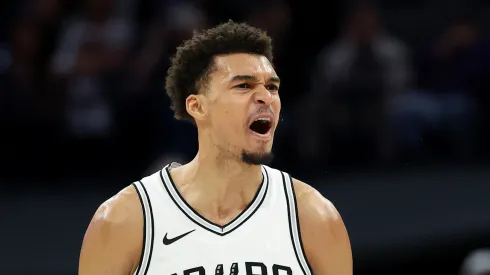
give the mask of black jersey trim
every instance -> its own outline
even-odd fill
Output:
[[[188,204],[179,192],[170,174],[169,170],[170,165],[168,165],[160,171],[160,176],[166,191],[179,210],[192,221],[204,229],[217,235],[224,236],[232,232],[245,223],[248,219],[252,217],[262,204],[268,192],[269,177],[265,167],[262,167],[262,173],[263,177],[260,185],[252,200],[242,212],[230,222],[223,226],[219,225],[208,220],[201,215]],[[234,225],[235,221],[245,216],[241,222]],[[177,199],[171,192],[170,188],[177,194]],[[255,206],[248,215],[244,216],[253,206]],[[163,173],[165,173],[169,181],[165,180]],[[190,213],[196,215],[199,219],[194,218]],[[185,206],[185,208],[181,207],[180,202]],[[261,200],[256,204],[256,203],[259,198]]]
[[[301,251],[303,255],[303,257],[306,263],[311,275],[313,275],[313,271],[307,257],[305,252],[301,234],[300,226],[298,209],[296,196],[293,182],[292,177],[288,174],[289,177],[292,194],[292,196],[294,204],[296,216],[297,234],[300,246]]]
[[[228,234],[235,230],[243,224],[255,214],[255,213],[260,207],[264,201],[268,192],[269,184],[266,184],[264,193],[261,199],[261,200],[249,215],[244,218],[243,221],[238,224],[227,232],[226,234]],[[247,207],[239,216],[247,210],[252,204],[256,199],[257,195],[258,197],[259,192],[257,192],[255,196]],[[265,179],[263,179],[267,182],[269,182],[269,178],[268,174],[267,169],[264,168],[265,176],[264,174]],[[238,218],[237,216],[232,222]],[[260,187],[259,191],[262,188]]]
[[[288,218],[289,228],[291,241],[295,254],[297,260],[299,265],[303,272],[303,274],[308,275],[308,274],[313,275],[312,271],[309,265],[303,250],[300,251],[304,253],[301,255],[298,250],[299,249],[303,249],[300,244],[300,248],[297,247],[293,231],[299,229],[298,224],[298,219],[297,208],[295,208],[295,214],[293,214],[292,208],[297,206],[295,204],[296,200],[294,197],[294,192],[289,195],[286,177],[284,172],[281,173],[287,206]],[[297,220],[297,224],[296,228],[293,228],[293,219]],[[300,258],[303,258],[307,264],[307,267],[305,267]],[[300,240],[301,240],[299,231],[297,231],[297,234]],[[290,181],[290,185],[292,189],[292,181]],[[289,175],[286,176],[291,179]],[[308,267],[308,270],[304,269]]]
[[[196,223],[198,225],[202,227],[202,228],[214,233],[215,232],[211,230],[204,226],[199,223],[195,222],[189,215],[187,212],[180,208],[179,204],[178,203],[173,196],[172,196],[163,176],[163,172],[165,168],[160,171],[160,175],[162,183],[168,195],[172,200],[176,206],[180,211],[192,221]]]
[[[143,261],[145,253],[147,241],[146,243],[146,212],[142,196],[136,184],[137,183],[132,184],[137,193],[142,208],[143,220],[143,241],[142,246],[140,259],[136,270],[134,274],[136,275],[140,275],[140,271]]]
[[[147,190],[143,183],[140,181],[139,181],[144,192],[147,200],[150,213],[151,227],[150,231],[151,233],[151,239],[149,253],[147,262],[145,270],[143,274],[144,275],[146,275],[149,269],[151,262],[153,250],[154,240],[154,221],[153,210],[150,198],[149,197]]]
[[[295,243],[293,235],[292,218],[291,208],[290,205],[289,196],[287,191],[286,180],[283,172],[281,172],[281,173],[285,195],[287,206],[288,219],[290,236],[292,245],[295,253],[296,258],[300,267],[305,275],[307,274],[304,269],[299,258],[298,252]]]

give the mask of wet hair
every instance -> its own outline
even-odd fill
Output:
[[[194,33],[193,37],[186,41],[178,47],[175,55],[172,59],[170,68],[168,70],[166,80],[166,91],[171,100],[171,108],[174,112],[175,118],[180,119],[194,121],[187,111],[185,102],[187,97],[192,94],[198,94],[207,83],[209,75],[214,70],[214,57],[221,55],[239,53],[245,53],[265,56],[271,63],[273,59],[272,48],[272,39],[267,35],[265,31],[258,29],[244,23],[236,23],[232,21],[228,21],[210,29]]]

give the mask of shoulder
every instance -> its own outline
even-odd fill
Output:
[[[101,226],[108,226],[122,228],[127,228],[135,226],[135,222],[142,220],[142,215],[140,199],[138,193],[133,185],[130,185],[123,189],[100,205],[96,211],[93,217],[90,225]]]
[[[298,212],[301,224],[310,227],[317,228],[319,225],[323,230],[325,226],[334,227],[342,221],[340,214],[337,210],[333,203],[323,196],[321,193],[311,186],[299,180],[293,178],[292,181],[297,202]]]
[[[293,186],[295,190],[298,211],[298,218],[300,226],[300,231],[303,247],[307,258],[313,269],[314,273],[329,274],[352,274],[352,256],[349,237],[345,225],[339,212],[331,201],[326,198],[319,192],[308,184],[296,179],[292,179]]]
[[[119,192],[101,204],[95,212],[85,234],[82,246],[80,258],[80,274],[99,274],[106,268],[114,268],[121,269],[121,272],[134,271],[139,262],[143,238],[143,219],[142,208],[138,194],[134,186],[130,185]]]

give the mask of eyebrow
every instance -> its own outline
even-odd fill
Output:
[[[232,77],[230,81],[230,82],[239,81],[250,81],[259,82],[259,80],[256,76],[250,75],[237,75],[233,77]],[[279,83],[281,82],[279,77],[275,76],[271,77],[270,77],[267,82],[272,82]]]

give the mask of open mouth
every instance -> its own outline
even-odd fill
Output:
[[[269,118],[261,117],[263,118],[259,118],[252,122],[249,128],[252,131],[261,135],[265,135],[266,134],[271,130],[272,126],[272,120]]]

